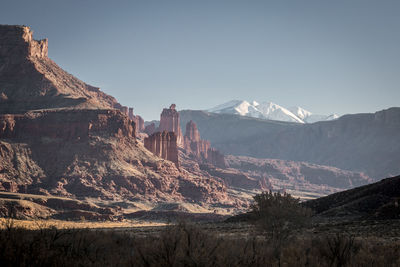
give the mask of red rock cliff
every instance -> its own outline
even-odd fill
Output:
[[[178,153],[177,144],[177,139],[176,135],[172,132],[162,131],[164,132],[157,132],[144,139],[144,146],[150,151],[154,154],[160,157],[170,161],[174,162],[179,169]]]
[[[72,107],[86,109],[97,109],[116,108],[121,109],[122,106],[112,96],[108,95],[101,91],[96,87],[91,86],[81,81],[63,70],[54,62],[48,58],[48,43],[47,39],[37,41],[33,39],[33,34],[29,27],[24,26],[0,25],[0,113],[23,113],[30,110],[43,109]]]
[[[121,136],[135,138],[135,123],[124,116],[118,110],[65,110],[51,111],[44,111],[30,112],[23,115],[0,115],[0,138],[54,138],[68,140],[80,140],[89,138],[93,134],[101,136]]]
[[[183,146],[183,139],[182,132],[180,126],[180,120],[178,111],[175,109],[177,105],[173,104],[168,109],[164,108],[161,114],[160,119],[160,124],[158,128],[159,133],[160,132],[165,131],[170,132],[174,132],[177,138],[177,145],[179,146]]]

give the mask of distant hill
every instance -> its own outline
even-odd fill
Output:
[[[210,141],[212,145],[224,153],[228,154],[264,158],[269,158],[309,162],[322,165],[332,166],[346,170],[365,172],[368,176],[377,180],[386,177],[400,174],[400,108],[395,107],[373,113],[345,115],[336,120],[305,124],[259,119],[231,114],[218,114],[201,111],[187,110],[181,111],[181,125],[185,125],[189,120],[193,120],[197,125],[202,137]]]
[[[305,205],[313,209],[317,215],[328,216],[337,216],[341,217],[346,216],[353,216],[386,219],[400,219],[400,208],[399,204],[400,200],[400,176],[384,179],[379,182],[359,187],[306,202]]]

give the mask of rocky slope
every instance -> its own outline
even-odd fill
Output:
[[[333,166],[341,169],[362,172],[377,180],[391,175],[396,175],[400,173],[400,114],[400,108],[392,108],[374,113],[347,115],[343,116],[336,120],[309,124],[302,124],[263,120],[235,115],[209,113],[201,111],[180,111],[182,125],[191,120],[197,124],[200,133],[203,138],[210,140],[211,144],[225,154],[242,155],[260,158],[272,158],[296,161],[303,161],[322,165]]]

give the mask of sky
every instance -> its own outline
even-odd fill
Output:
[[[147,120],[158,119],[162,108],[175,103],[178,109],[207,109],[234,99],[263,102],[270,101],[286,107],[300,106],[316,114],[344,114],[376,111],[400,105],[400,1],[394,0],[305,0],[301,1],[213,0],[154,1],[50,0],[21,1],[17,0],[2,0],[0,4],[0,24],[17,24],[30,26],[36,39],[49,38],[49,57],[71,74],[113,96],[123,105],[134,107],[135,112]]]

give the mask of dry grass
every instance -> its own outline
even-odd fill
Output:
[[[139,221],[133,220],[118,222],[106,221],[102,222],[84,221],[73,221],[51,220],[18,220],[14,219],[13,222],[14,227],[23,229],[32,230],[47,229],[51,228],[64,229],[106,229],[129,228],[149,227],[154,226],[165,226],[166,223],[159,222]],[[0,218],[0,229],[5,229],[8,219],[4,218]]]

